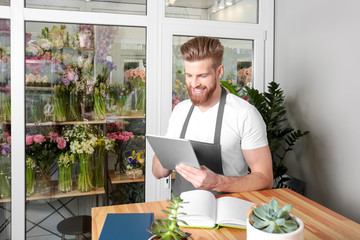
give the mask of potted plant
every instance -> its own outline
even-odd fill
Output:
[[[273,198],[268,205],[268,203],[255,205],[248,213],[247,226],[247,240],[256,240],[260,239],[275,240],[304,240],[304,224],[302,220],[296,216],[289,213],[292,209],[292,204],[286,204],[283,208],[279,208],[277,200]]]
[[[274,187],[279,187],[280,183],[289,180],[284,176],[288,169],[284,164],[285,155],[292,150],[296,142],[302,137],[310,133],[307,131],[303,131],[299,129],[296,130],[287,124],[286,109],[284,105],[285,99],[283,91],[276,82],[270,82],[268,86],[268,92],[261,93],[256,89],[245,86],[245,87],[230,84],[229,82],[223,81],[220,83],[232,93],[247,100],[250,103],[254,105],[262,116],[266,125],[268,142],[272,157],[274,181],[276,183]]]
[[[177,216],[185,213],[179,213],[177,209],[181,208],[181,204],[185,203],[180,197],[173,194],[172,197],[173,198],[170,202],[171,206],[165,207],[170,210],[162,210],[164,213],[168,214],[168,218],[162,219],[156,219],[153,223],[151,229],[147,230],[153,235],[149,240],[159,239],[162,240],[180,240],[189,239],[190,233],[186,233],[182,231],[179,227],[178,223],[180,222],[187,225],[184,221],[178,219]]]

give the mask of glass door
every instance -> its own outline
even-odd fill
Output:
[[[146,83],[146,29],[142,27],[123,27],[107,25],[75,24],[39,22],[26,22],[25,81],[25,105],[26,133],[25,154],[26,200],[26,239],[59,239],[66,231],[60,226],[64,221],[77,216],[89,216],[91,208],[97,206],[141,202],[145,201],[144,173],[145,169],[145,111]],[[89,233],[83,233],[89,237]]]
[[[162,122],[161,135],[165,134],[171,112],[175,105],[188,98],[187,88],[185,83],[184,66],[180,53],[180,46],[188,40],[196,36],[208,36],[218,38],[224,47],[224,56],[223,63],[225,71],[221,80],[240,89],[245,86],[253,87],[263,92],[266,82],[272,81],[272,60],[268,59],[268,56],[272,56],[272,26],[270,22],[267,22],[271,14],[264,14],[270,12],[273,6],[267,1],[207,1],[189,2],[177,0],[178,1],[165,1],[165,6],[162,19],[163,23],[162,28],[162,59],[168,59],[172,61],[162,61],[161,70],[161,80],[163,93],[161,102],[163,111],[161,118]],[[164,191],[170,197],[170,188],[168,184],[164,184]],[[241,15],[232,15],[231,12],[245,13]],[[166,183],[172,181],[168,178]]]
[[[0,19],[0,152],[1,150],[0,157],[0,239],[10,239],[11,235],[10,233],[11,219],[11,94],[10,63],[10,20]]]

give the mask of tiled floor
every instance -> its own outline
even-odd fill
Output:
[[[29,201],[26,206],[26,232],[26,239],[35,240],[59,240],[61,236],[57,229],[57,224],[64,219],[73,216],[72,214],[77,215],[91,215],[91,207],[96,206],[96,196],[90,196],[88,197],[79,197],[72,200],[69,198],[64,198],[56,200],[47,200]],[[10,239],[10,223],[0,234],[0,240]],[[0,227],[9,216],[8,212],[2,208],[0,208]],[[74,238],[74,236],[66,236],[66,239]],[[66,208],[61,205],[61,203],[66,204]],[[10,208],[10,204],[8,204],[7,208]]]

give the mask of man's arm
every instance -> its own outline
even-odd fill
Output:
[[[152,171],[154,176],[158,179],[169,176],[170,175],[172,171],[164,168],[162,166],[156,155],[154,155],[153,160]]]
[[[232,177],[220,175],[213,172],[204,166],[201,166],[202,170],[195,169],[195,168],[183,165],[179,165],[176,169],[177,172],[194,185],[194,187],[198,189],[211,190],[219,192],[238,192],[251,191],[271,188],[273,183],[273,177],[271,153],[268,146],[251,150],[243,150],[244,157],[252,173],[242,177]]]

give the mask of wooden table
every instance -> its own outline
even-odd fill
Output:
[[[324,239],[328,240],[332,239],[336,240],[343,239],[349,240],[353,239],[360,240],[360,225],[299,194],[289,189],[283,188],[281,189],[275,189],[231,194],[227,194],[231,196],[247,200],[255,203],[268,202],[274,197],[279,201],[280,208],[287,203],[293,204],[293,210],[290,212],[302,219],[305,225],[305,239]],[[166,216],[161,210],[168,206],[168,201],[158,201],[145,203],[131,204],[92,208],[92,240],[98,240],[105,220],[108,213],[154,213],[154,218],[165,218]],[[216,230],[207,229],[184,228],[186,232],[190,232],[193,239],[208,240],[231,239],[235,240],[242,239],[246,239],[246,230],[222,227]]]

